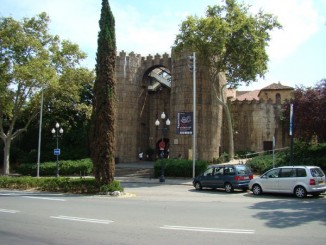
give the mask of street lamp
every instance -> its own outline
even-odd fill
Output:
[[[54,138],[56,138],[56,149],[54,149],[54,155],[56,155],[56,177],[59,177],[59,160],[60,150],[58,145],[58,141],[60,137],[61,138],[63,133],[63,129],[61,127],[59,130],[60,124],[58,122],[55,124],[55,128],[52,129],[51,132],[52,133]]]
[[[165,120],[165,125],[168,127],[164,127],[162,124],[162,137],[160,143],[159,141],[160,158],[163,159],[164,157],[165,144],[164,139],[164,130],[167,130],[171,123],[169,119],[167,117],[166,119],[166,114],[163,112],[162,111],[161,117],[163,124]],[[159,181],[161,182],[165,182],[164,171],[163,161],[161,161],[161,173]],[[159,124],[160,126],[160,121],[158,119],[155,121],[155,125],[158,129]]]

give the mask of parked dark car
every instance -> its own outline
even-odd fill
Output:
[[[205,187],[210,188],[224,188],[227,193],[233,192],[234,189],[241,189],[244,191],[248,190],[249,181],[253,178],[253,174],[251,170],[248,166],[242,164],[236,165],[230,164],[225,165],[211,165],[202,173],[193,180],[193,185],[198,191]]]

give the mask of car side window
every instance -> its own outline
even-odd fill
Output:
[[[279,177],[282,178],[296,177],[296,173],[295,169],[291,168],[283,168],[280,170]]]
[[[306,177],[307,176],[306,171],[306,170],[302,168],[299,168],[295,171],[297,171],[297,177]]]
[[[314,168],[310,169],[310,170],[312,177],[323,177],[324,175],[321,169],[319,168]]]
[[[214,176],[215,175],[222,175],[223,173],[224,168],[222,167],[218,168],[215,168]]]
[[[206,170],[203,175],[206,176],[211,176],[213,172],[214,169],[212,168],[210,168]]]
[[[272,170],[267,173],[266,174],[265,176],[269,178],[278,178],[279,176],[279,169],[274,169]]]
[[[235,171],[233,167],[225,167],[224,170],[224,174],[227,175],[234,175],[235,173]]]

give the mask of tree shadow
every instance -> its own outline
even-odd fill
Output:
[[[266,221],[266,226],[274,228],[279,228],[294,227],[313,222],[318,222],[322,225],[326,225],[326,200],[323,196],[316,198],[312,197],[308,197],[304,199],[291,198],[287,197],[281,196],[279,200],[275,200],[275,195],[272,201],[268,201],[258,202],[249,207],[250,209],[259,210],[258,214],[253,215],[254,218]]]

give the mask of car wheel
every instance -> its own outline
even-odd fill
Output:
[[[231,184],[230,183],[226,183],[225,186],[225,190],[228,194],[229,193],[233,192],[233,188]]]
[[[300,186],[297,186],[294,191],[294,193],[296,197],[301,198],[306,197],[307,193],[304,187]]]
[[[262,194],[262,187],[261,189],[260,185],[256,184],[252,187],[252,191],[254,195],[258,195]]]
[[[195,185],[195,189],[197,190],[201,190],[202,188],[202,184],[201,186],[200,182],[196,182]]]

